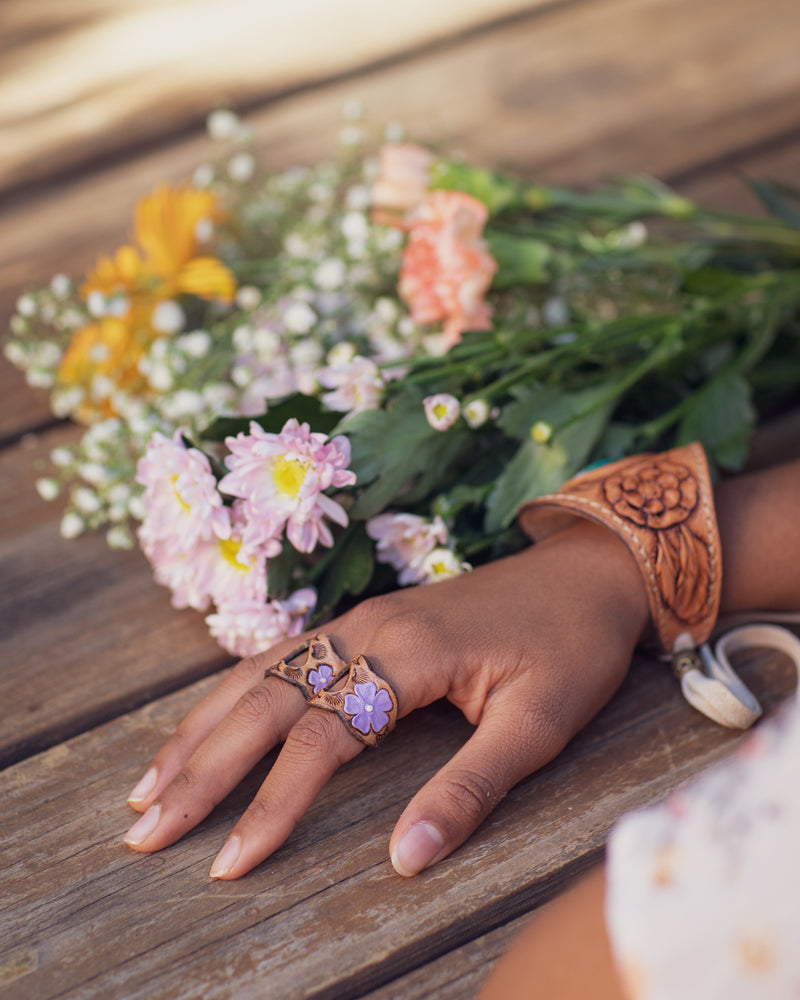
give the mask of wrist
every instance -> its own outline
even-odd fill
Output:
[[[625,543],[609,528],[588,520],[576,519],[571,525],[538,544],[539,548],[558,544],[561,548],[561,558],[568,559],[573,551],[576,560],[581,567],[583,579],[592,586],[600,612],[609,620],[614,621],[635,646],[652,634],[652,624],[645,581],[637,564]]]
[[[716,620],[720,598],[721,570],[720,545],[708,466],[703,448],[697,442],[656,454],[642,454],[593,468],[568,481],[557,493],[530,501],[519,510],[520,525],[537,541],[565,529],[577,518],[594,522],[606,528],[625,544],[643,579],[653,625],[662,649],[670,656],[677,650],[699,646],[708,639]]]

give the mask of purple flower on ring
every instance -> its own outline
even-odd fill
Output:
[[[352,725],[366,736],[372,728],[376,733],[382,731],[390,721],[388,713],[393,707],[392,698],[384,688],[379,689],[374,681],[367,681],[355,685],[355,693],[346,694],[344,709],[345,713],[351,717]]]
[[[317,694],[322,690],[326,689],[331,683],[334,675],[333,667],[326,663],[322,663],[319,669],[315,668],[310,671],[308,675],[308,680],[311,684],[313,688],[314,694]]]

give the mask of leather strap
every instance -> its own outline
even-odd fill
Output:
[[[634,456],[590,470],[567,482],[560,491],[525,504],[519,511],[520,526],[537,542],[565,528],[576,516],[590,519],[613,530],[626,544],[642,573],[646,583],[652,619],[664,651],[671,655],[678,649],[700,645],[709,638],[718,614],[722,573],[720,540],[714,510],[712,486],[704,450],[698,442],[659,453]]]

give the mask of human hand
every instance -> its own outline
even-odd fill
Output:
[[[399,717],[445,696],[478,728],[461,749],[413,798],[398,821],[390,841],[391,862],[400,874],[413,875],[449,854],[469,836],[513,785],[552,759],[612,695],[627,671],[634,646],[648,626],[648,605],[642,577],[626,548],[610,531],[582,521],[541,544],[449,580],[370,599],[323,627],[340,656],[347,661],[360,652],[397,693]],[[284,743],[272,769],[212,865],[211,876],[232,880],[246,873],[281,845],[337,768],[364,749],[334,714],[310,709],[298,688],[263,672],[303,641],[296,637],[237,664],[175,730],[128,801],[144,814],[125,836],[128,845],[146,853],[170,845],[203,819],[275,744]]]

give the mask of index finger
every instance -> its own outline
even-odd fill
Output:
[[[312,634],[303,635],[285,640],[265,651],[243,659],[233,666],[212,691],[190,710],[159,751],[146,772],[128,796],[128,803],[137,811],[144,812],[165,787],[172,781],[199,747],[221,723],[245,694],[264,678],[265,670],[290,652]],[[299,691],[284,683],[277,701],[281,729],[285,735],[302,714],[304,709],[304,700]]]

